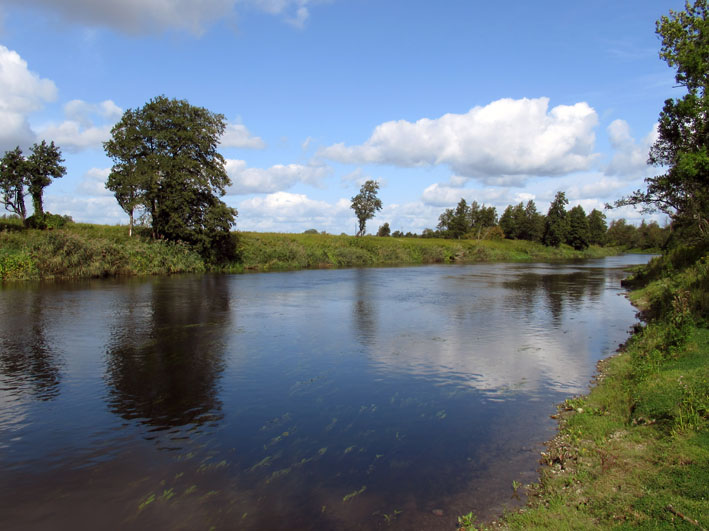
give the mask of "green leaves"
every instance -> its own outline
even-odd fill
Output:
[[[219,140],[225,129],[224,116],[193,105],[184,100],[176,100],[158,96],[139,109],[127,111],[112,130],[112,138],[104,144],[105,151],[114,163],[106,185],[115,195],[120,205],[129,215],[132,224],[134,209],[143,210],[152,224],[154,237],[177,241],[186,241],[194,245],[203,256],[212,262],[235,257],[235,247],[229,233],[238,212],[218,199],[231,183],[225,169],[225,160],[217,151]]]
[[[374,217],[375,213],[382,209],[382,201],[376,196],[380,185],[375,181],[369,180],[364,183],[360,189],[360,193],[351,198],[351,207],[358,219],[359,229],[356,236],[363,236],[365,233],[366,221]]]

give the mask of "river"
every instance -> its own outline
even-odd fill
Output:
[[[534,482],[544,441],[553,436],[555,404],[587,390],[598,360],[611,355],[626,338],[637,317],[619,285],[626,266],[646,262],[647,256],[629,255],[575,263],[447,265],[393,268],[325,270],[243,275],[214,275],[5,285],[0,288],[0,528],[7,529],[366,529],[453,529],[457,516],[473,510],[484,519],[518,503],[511,484]]]

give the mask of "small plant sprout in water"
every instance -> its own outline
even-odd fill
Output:
[[[458,523],[458,531],[474,531],[475,529],[476,516],[475,516],[472,511],[465,515],[459,516],[457,519]]]
[[[521,483],[515,480],[513,480],[512,485],[513,490],[515,494],[516,494],[521,486],[522,486]]]

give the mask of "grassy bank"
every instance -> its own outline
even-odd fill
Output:
[[[360,238],[320,234],[234,233],[238,243],[239,261],[217,267],[206,264],[200,256],[187,245],[153,240],[146,234],[138,234],[129,239],[126,227],[72,223],[60,229],[42,231],[22,228],[18,223],[5,220],[0,225],[0,280],[25,280],[195,273],[213,270],[232,272],[282,270],[293,269],[490,261],[549,261],[599,257],[617,253],[617,249],[592,247],[584,251],[576,251],[569,247],[551,248],[525,241],[486,241],[377,237],[369,236]]]
[[[486,526],[516,529],[586,529],[634,527],[649,529],[708,529],[709,523],[709,331],[706,324],[709,313],[709,257],[705,249],[680,249],[667,256],[653,260],[649,266],[636,274],[628,282],[637,289],[630,296],[648,317],[648,323],[634,334],[619,354],[599,364],[598,382],[587,396],[567,400],[559,410],[560,427],[558,436],[551,442],[543,455],[540,483],[528,487],[529,507]]]
[[[568,246],[553,248],[530,242],[518,240],[487,241],[381,237],[367,236],[359,238],[344,235],[256,233],[239,233],[242,267],[247,270],[267,270],[412,264],[501,261],[548,261],[598,257],[617,254],[617,250],[592,247],[584,251],[576,251]]]

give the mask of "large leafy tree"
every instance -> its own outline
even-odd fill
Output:
[[[587,217],[589,229],[589,243],[596,245],[605,245],[606,241],[607,226],[606,221],[606,215],[597,209],[593,209]]]
[[[366,229],[366,224],[367,220],[372,219],[377,211],[382,210],[382,201],[378,198],[377,193],[380,185],[374,180],[368,180],[361,186],[359,194],[351,198],[351,208],[353,209],[358,220],[358,228],[357,236],[364,236]]]
[[[14,150],[7,151],[0,161],[0,188],[1,200],[6,210],[15,213],[24,221],[26,217],[26,209],[24,199],[27,194],[25,187],[28,182],[28,165],[18,145]]]
[[[705,238],[709,237],[709,95],[707,91],[709,84],[709,23],[707,19],[707,0],[696,0],[692,5],[688,0],[683,11],[672,11],[657,21],[656,30],[662,41],[659,57],[676,69],[675,81],[687,89],[687,94],[682,98],[666,100],[659,118],[658,139],[650,150],[648,163],[667,170],[664,174],[646,179],[647,190],[639,190],[616,202],[616,206],[631,205],[640,205],[644,212],[660,211],[671,217],[674,226],[691,228]]]
[[[550,206],[546,217],[543,238],[543,243],[548,246],[558,247],[561,243],[565,241],[568,231],[568,218],[565,207],[568,203],[564,192],[558,191]]]
[[[43,200],[43,190],[50,184],[52,179],[61,178],[66,172],[66,168],[60,164],[65,161],[61,156],[61,152],[58,146],[55,146],[53,141],[48,144],[44,140],[39,144],[35,144],[30,148],[31,154],[27,159],[28,173],[28,188],[32,199],[35,217],[40,218],[44,217]]]
[[[568,214],[568,230],[566,238],[566,243],[578,250],[586,249],[589,245],[590,234],[589,230],[589,226],[585,211],[581,205],[577,205],[570,210]]]
[[[220,200],[230,182],[222,155],[217,150],[219,140],[225,129],[224,117],[184,101],[158,96],[140,108],[126,111],[120,121],[113,127],[110,140],[104,143],[105,151],[114,163],[106,185],[132,220],[135,209],[143,209],[150,220],[154,237],[188,242],[196,246],[201,253],[211,259],[228,258],[235,250],[229,232],[238,212]]]

